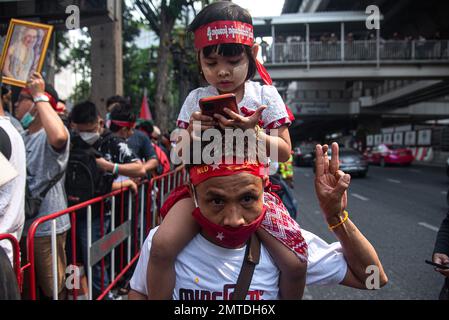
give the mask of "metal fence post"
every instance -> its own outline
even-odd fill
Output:
[[[90,251],[92,243],[92,209],[90,205],[88,206],[87,215],[87,249],[88,255],[87,253],[88,267],[88,300],[92,300],[92,282],[93,278],[92,273],[91,259],[91,255]]]
[[[57,250],[56,219],[54,219],[53,221],[52,219],[51,230],[51,250],[52,264],[53,286],[53,298],[54,300],[58,300],[58,278],[57,257],[58,255]]]

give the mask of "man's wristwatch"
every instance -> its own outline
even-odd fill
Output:
[[[33,98],[34,103],[43,102],[48,102],[50,101],[48,96],[42,94],[38,96]]]

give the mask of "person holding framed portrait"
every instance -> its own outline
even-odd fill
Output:
[[[53,28],[52,26],[14,19],[12,19],[7,34],[0,65],[4,79],[4,82],[21,87],[25,87],[27,79],[35,72],[41,72]]]

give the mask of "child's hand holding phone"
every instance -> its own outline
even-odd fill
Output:
[[[199,103],[203,114],[218,120],[218,125],[223,129],[231,127],[231,128],[252,129],[257,125],[261,117],[262,112],[266,109],[266,106],[261,106],[249,117],[240,116],[235,94],[224,94],[224,95],[209,97],[201,99]]]
[[[198,111],[197,112],[193,112],[190,118],[189,123],[188,130],[191,134],[193,130],[194,121],[196,123],[200,122],[201,124],[201,131],[208,130],[206,129],[214,128],[216,125],[216,119],[215,121],[212,117],[205,115],[203,115],[202,112]]]
[[[260,106],[252,115],[248,117],[242,116],[226,108],[224,111],[227,114],[228,118],[227,118],[220,114],[217,114],[215,117],[219,122],[220,127],[224,129],[224,128],[228,127],[239,128],[243,130],[250,129],[254,129],[259,122],[261,118],[262,113],[268,106]]]

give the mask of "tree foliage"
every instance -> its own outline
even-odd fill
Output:
[[[143,23],[133,16],[131,12],[132,8],[125,5],[123,11],[123,58],[124,80],[124,95],[129,98],[136,112],[140,111],[140,104],[145,87],[150,93],[154,92],[154,86],[150,76],[151,72],[150,54],[151,50],[139,48],[134,42],[139,35],[141,31],[147,28]]]
[[[158,50],[157,60],[156,89],[154,99],[155,120],[158,125],[166,130],[172,129],[175,125],[175,117],[181,100],[180,95],[174,96],[171,91],[176,89],[180,92],[184,92],[186,84],[184,80],[184,75],[189,73],[187,72],[188,68],[181,64],[190,64],[186,57],[186,52],[185,47],[179,40],[177,45],[174,40],[175,28],[177,20],[181,18],[186,8],[194,8],[194,5],[197,0],[163,0],[159,1],[147,0],[135,0],[136,5],[145,17],[149,26],[160,38],[160,44]],[[172,56],[175,52],[175,57]],[[186,26],[184,25],[184,32]]]
[[[90,96],[90,87],[91,68],[90,64],[91,46],[90,36],[87,28],[80,29],[80,34],[75,41],[71,41],[68,33],[60,31],[56,32],[57,46],[56,58],[57,72],[64,68],[70,68],[80,80],[76,83],[73,94],[68,98],[75,103],[85,100]]]

